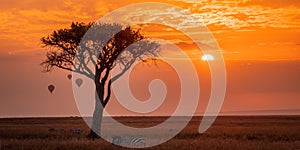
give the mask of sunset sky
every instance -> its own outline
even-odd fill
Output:
[[[243,114],[256,113],[261,114],[267,112],[271,114],[285,113],[292,114],[300,114],[300,1],[296,0],[155,0],[155,2],[163,2],[178,6],[193,14],[196,20],[189,20],[192,25],[197,26],[198,22],[203,22],[212,33],[219,45],[225,61],[227,72],[227,90],[222,110],[223,114]],[[40,37],[49,35],[52,31],[62,28],[68,28],[72,22],[94,22],[106,14],[118,8],[140,2],[150,2],[142,0],[119,1],[115,0],[89,0],[85,1],[75,0],[26,0],[1,0],[0,11],[0,68],[1,72],[0,85],[0,117],[56,116],[75,116],[79,115],[73,95],[71,81],[67,79],[67,72],[60,70],[55,70],[50,73],[43,73],[40,64],[44,58],[46,50],[41,47]],[[209,69],[206,62],[201,59],[202,53],[193,53],[198,50],[192,42],[179,32],[164,26],[157,27],[145,27],[142,31],[146,36],[168,40],[182,48],[192,57],[197,54],[193,60],[198,72],[202,92],[200,98],[197,114],[202,114],[205,110],[209,96],[210,84]],[[163,63],[159,68],[149,65],[148,76],[133,78],[133,93],[137,98],[144,99],[150,96],[147,89],[152,77],[157,77],[165,81],[168,91],[166,104],[151,115],[168,115],[175,107],[180,85],[173,69]],[[115,115],[133,115],[129,111],[123,110],[112,97],[107,109]],[[48,84],[55,84],[56,88],[51,95],[47,88]],[[144,67],[137,66],[132,75],[146,73],[138,68]],[[178,24],[187,25],[181,22],[185,18],[176,20]],[[160,12],[170,15],[166,9]],[[144,13],[137,17],[143,17]]]

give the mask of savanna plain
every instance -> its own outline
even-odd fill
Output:
[[[198,133],[198,128],[202,117],[194,117],[184,129],[172,139],[160,145],[147,149],[169,149],[173,150],[178,149],[192,150],[207,149],[219,149],[238,150],[247,149],[251,150],[256,149],[269,150],[300,150],[300,116],[219,116],[211,127],[204,133]],[[89,132],[89,128],[81,117],[66,117],[62,118],[4,118],[0,119],[0,150],[22,149],[29,150],[53,150],[51,149],[59,150],[81,150],[106,149],[110,150],[127,149],[119,146],[114,145],[101,139],[95,140],[91,140],[87,138]],[[147,127],[157,125],[169,117],[116,117],[115,119],[126,125],[136,127]],[[74,129],[80,129],[80,132],[74,132]]]

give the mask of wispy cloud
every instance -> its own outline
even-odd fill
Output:
[[[211,27],[215,27],[212,32],[217,34],[231,31],[240,32],[238,33],[273,28],[278,29],[278,28],[299,31],[300,23],[300,13],[299,2],[296,0],[284,0],[286,1],[277,0],[273,1],[269,0],[264,1],[258,0],[200,0],[176,0],[178,1],[161,0],[161,2],[167,2],[178,6],[184,9],[183,12],[190,12],[192,15],[188,17],[179,15],[181,14],[171,9],[155,11],[142,11],[139,13],[131,13],[132,17],[142,18],[151,20],[157,20],[162,23],[173,23],[178,25],[181,29],[188,28],[193,28],[197,27],[203,23]],[[16,0],[3,0],[0,7],[1,11],[0,18],[2,23],[0,25],[0,51],[6,53],[15,53],[36,50],[40,50],[39,39],[44,36],[50,33],[55,29],[68,27],[72,21],[77,21],[88,22],[97,20],[102,16],[117,8],[140,1],[135,0],[130,2],[112,1],[105,1],[89,0],[85,1],[73,0],[60,1],[56,0],[49,1],[45,0],[30,0],[26,1]],[[176,44],[185,43],[190,44],[189,40],[182,38],[182,33],[173,32],[171,28],[166,27],[156,32],[151,33],[153,37],[163,37]],[[256,45],[260,43],[265,43],[272,46],[283,46],[284,41],[259,41]],[[228,38],[239,39],[240,35],[228,35],[221,37],[216,37],[220,40]],[[243,49],[237,49],[225,48],[230,52],[236,52]],[[156,17],[150,17],[154,13],[159,15]],[[297,41],[292,41],[295,43],[300,43]]]
[[[204,1],[186,0],[178,0],[179,3],[183,3],[186,5],[183,5],[186,9],[193,13],[196,18],[203,21],[207,25],[213,24],[219,26],[224,26],[231,29],[236,29],[256,27],[267,28],[267,27],[284,28],[296,28],[300,26],[299,19],[294,18],[299,18],[300,14],[299,1],[293,0],[282,1],[278,0],[274,1],[266,0],[268,1],[252,0],[235,0],[237,1],[227,0],[223,1],[219,0],[208,0]],[[278,7],[271,7],[276,6]]]

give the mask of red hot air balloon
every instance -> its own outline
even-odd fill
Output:
[[[48,89],[51,94],[54,90],[55,88],[55,86],[51,84],[51,85],[48,86]]]
[[[69,80],[73,77],[72,76],[71,74],[68,74],[67,77]]]
[[[83,81],[83,80],[79,78],[80,79],[76,79],[76,81],[75,81],[78,87],[80,87],[82,85]]]

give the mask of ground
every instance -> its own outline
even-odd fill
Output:
[[[270,149],[283,149],[300,150],[300,116],[220,116],[212,126],[205,133],[201,134],[197,133],[201,117],[194,117],[186,128],[171,140],[163,144],[148,149],[184,149],[188,150],[195,149],[228,149],[232,150],[249,149],[261,149],[265,150]],[[90,140],[85,137],[89,133],[89,129],[81,117],[68,117],[66,118],[20,118],[0,119],[0,150],[15,149],[28,149],[32,150],[51,149],[70,149],[74,150],[95,149],[126,149],[112,144],[103,140]],[[166,119],[166,117],[118,117],[117,120],[127,125],[138,127],[151,126],[158,124]],[[81,129],[79,133],[73,129]]]

